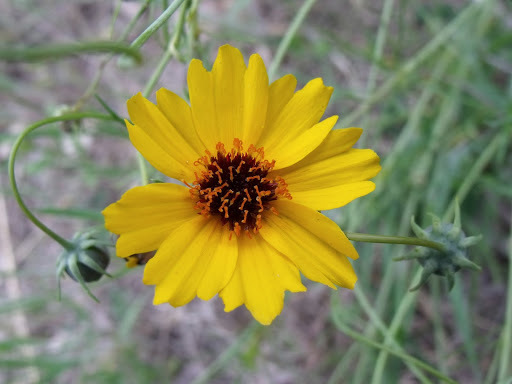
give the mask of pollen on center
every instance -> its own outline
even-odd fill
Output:
[[[207,217],[214,216],[218,217],[224,225],[229,225],[229,229],[238,236],[242,233],[246,233],[250,238],[252,233],[256,234],[262,226],[262,218],[266,211],[279,214],[272,204],[278,197],[292,199],[285,182],[281,177],[268,178],[268,173],[274,168],[275,160],[269,161],[265,159],[263,147],[257,148],[252,145],[244,152],[242,140],[235,137],[232,148],[228,151],[223,143],[219,142],[216,146],[216,154],[206,151],[205,155],[198,159],[194,164],[199,169],[195,174],[196,179],[190,190],[192,197],[196,201],[195,208],[200,211],[199,213]]]

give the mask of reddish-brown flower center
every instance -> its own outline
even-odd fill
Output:
[[[198,159],[194,164],[202,169],[196,173],[196,179],[194,184],[191,188],[191,193],[196,202],[195,208],[205,217],[218,216],[223,225],[228,224],[230,229],[238,236],[244,231],[250,238],[252,232],[256,234],[262,225],[262,216],[266,210],[277,214],[277,210],[270,204],[280,196],[291,200],[291,196],[283,179],[279,177],[269,178],[268,174],[275,165],[275,160],[270,162],[264,159],[264,150],[251,145],[247,151],[243,151],[242,141],[234,138],[233,147],[229,152],[225,149],[224,144],[219,142],[216,147],[217,152],[215,156],[206,150],[206,155]]]

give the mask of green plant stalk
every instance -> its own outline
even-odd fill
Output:
[[[148,97],[164,70],[168,63],[177,53],[177,45],[181,36],[183,29],[186,11],[186,7],[183,7],[173,36],[156,69],[151,76],[142,93],[144,97]],[[140,153],[137,153],[137,159],[142,185],[146,185],[149,181],[146,161]],[[181,1],[174,1],[162,15],[170,9],[174,10],[169,16],[185,1]],[[162,23],[168,19],[168,16]],[[174,6],[176,8],[170,8]],[[150,35],[146,36],[149,38]],[[152,33],[154,33],[155,29]]]
[[[457,198],[461,204],[469,191],[476,182],[479,175],[492,158],[496,151],[496,149],[503,139],[499,133],[488,145],[479,157],[472,168],[468,173],[456,194],[456,196],[450,205],[443,217],[443,221],[449,221],[453,213]],[[417,291],[414,291],[405,296],[400,305],[389,327],[390,335],[394,335],[398,330],[398,329],[409,309],[415,301],[417,296]],[[386,359],[387,353],[382,351],[378,358],[374,372],[382,372]],[[418,267],[413,279],[413,281],[419,281],[421,276],[421,268]],[[374,375],[374,379],[378,376]]]
[[[452,384],[457,384],[457,382],[446,376],[441,372],[424,362],[407,354],[401,352],[393,349],[381,343],[378,343],[351,329],[346,325],[343,322],[338,316],[332,316],[334,322],[337,328],[350,337],[358,341],[396,356],[403,360],[413,364],[417,367],[422,369],[444,382]]]
[[[144,31],[134,40],[130,46],[133,48],[139,49],[176,11],[185,0],[174,0],[168,8]]]
[[[164,44],[167,46],[169,44],[171,36],[170,37],[168,25],[166,27],[162,29],[162,34],[164,42]],[[162,0],[162,7],[163,9],[167,9],[169,6],[169,1],[167,0]]]
[[[147,170],[147,166],[145,158],[138,151],[137,153],[137,162],[139,170],[141,181],[141,185],[146,185],[149,183],[149,179]]]
[[[211,378],[224,367],[224,365],[237,355],[242,347],[245,346],[254,335],[263,328],[260,324],[254,321],[246,327],[240,336],[214,361],[209,365],[203,373],[192,382],[192,384],[198,384],[209,383]]]
[[[390,296],[397,281],[396,276],[396,267],[394,263],[388,262],[385,268],[384,276],[377,296],[374,302],[377,312],[383,315],[386,313],[388,307],[387,303],[392,299]],[[403,211],[398,231],[399,234],[407,233],[410,225],[410,219],[418,204],[420,197],[417,190],[413,190],[408,196]],[[376,331],[377,327],[371,327],[364,335],[371,338],[377,337]],[[370,359],[366,353],[361,360],[362,364],[360,369],[366,369],[368,372],[367,365]],[[395,247],[389,247],[384,251],[384,255],[388,256],[396,252]],[[394,334],[388,328],[384,337],[392,339],[394,338]],[[367,379],[364,383],[369,383]],[[374,370],[372,367],[372,373]],[[373,360],[371,364],[373,365]]]
[[[482,152],[466,176],[461,184],[443,217],[443,221],[450,221],[453,216],[457,200],[457,198],[461,205],[462,203],[482,172],[496,154],[499,147],[507,137],[507,131],[496,134],[496,135]]]
[[[342,382],[342,378],[344,378],[347,370],[350,368],[352,363],[357,360],[356,356],[358,352],[358,344],[353,343],[347,350],[343,352],[343,356],[333,371],[326,384],[336,384]]]
[[[183,33],[184,25],[185,18],[188,4],[185,4],[182,8],[172,37],[170,39],[166,49],[155,70],[151,76],[142,93],[144,97],[148,97],[151,92],[158,81],[167,65],[172,58],[177,56],[178,53],[177,48]],[[189,3],[190,3],[190,0],[185,0]]]
[[[366,89],[366,96],[368,97],[374,90],[379,69],[377,63],[381,62],[383,52],[393,8],[394,4],[394,0],[385,0],[382,11],[381,18],[377,35],[374,52],[373,51],[372,65],[370,71]]]
[[[113,55],[109,55],[100,62],[98,69],[93,79],[88,87],[84,93],[76,102],[72,108],[72,112],[78,112],[84,104],[94,93],[101,79],[106,66],[111,59],[112,59]],[[146,0],[137,13],[130,21],[128,25],[122,33],[120,37],[117,41],[120,43],[125,39],[135,26],[137,22],[143,14],[147,8],[151,0]],[[115,22],[118,16],[120,5],[123,0],[119,0],[118,5],[114,11],[114,14],[111,22],[109,34],[111,39],[113,36]]]
[[[379,70],[379,66],[377,63],[381,62],[390,21],[394,4],[394,0],[386,0],[383,6],[373,54],[372,59],[372,63],[367,81],[365,97],[363,104],[368,102],[370,96],[374,91]],[[366,127],[370,118],[370,115],[365,115],[361,123],[361,127]],[[367,137],[367,135],[363,135],[360,140],[360,146],[364,148]]]
[[[442,133],[450,120],[452,107],[456,101],[453,97],[457,94],[459,88],[454,88],[453,92],[446,97],[445,103],[443,108],[435,123],[430,141],[424,153],[423,153],[417,166],[416,177],[417,181],[414,186],[414,193],[417,197],[417,191],[422,188],[429,172],[432,166],[432,161],[436,148],[432,141],[438,139],[440,134]],[[382,376],[387,360],[388,354],[384,351],[380,351],[373,373],[372,384],[377,384]],[[397,330],[390,326],[391,332],[387,335],[386,335],[384,343],[387,344],[392,340]],[[405,317],[407,310],[403,312]],[[412,305],[413,301],[410,302]]]
[[[449,25],[442,30],[420,53],[424,56],[431,50],[434,52],[443,40],[456,32],[457,29],[453,29],[454,25],[460,26],[461,22],[466,20],[472,12],[473,9],[477,9],[470,5]],[[372,383],[376,383],[384,369],[387,357],[387,352],[381,351],[377,360],[374,372]],[[412,305],[416,298],[416,294],[409,294],[401,301],[399,308],[399,314],[403,309],[403,317],[408,312],[408,307]],[[448,221],[448,219],[453,213],[457,197],[462,201],[465,196],[461,196],[457,194],[444,215],[444,221]],[[389,329],[392,331],[391,335],[395,334],[402,320],[397,312]],[[466,182],[468,187],[467,191],[469,191],[469,186],[472,186],[476,180],[476,177],[472,178],[471,179],[469,173],[463,182],[463,186]],[[407,63],[403,68],[404,70],[410,67],[415,67],[414,60],[418,60],[417,55],[412,61]],[[413,280],[418,281],[421,274],[421,269],[418,269]],[[482,20],[486,15],[485,11],[479,21],[480,21],[479,26],[482,26]],[[484,11],[488,9],[485,4],[481,6]],[[483,32],[483,27],[478,30],[480,36]],[[393,86],[395,86],[388,81],[383,87],[388,83]],[[439,37],[443,35],[447,35],[441,39]],[[434,148],[428,148],[432,150]],[[388,341],[386,337],[386,342]]]
[[[373,104],[383,98],[398,84],[409,75],[440,48],[446,40],[450,38],[454,33],[458,31],[461,26],[481,5],[478,1],[466,7],[450,24],[445,27],[410,60],[406,63],[388,80],[377,89],[373,95],[369,98],[354,111],[339,122],[340,126],[351,126],[355,121],[366,113]]]
[[[114,32],[114,30],[115,24],[119,15],[120,9],[122,4],[122,0],[117,0],[117,1],[114,7],[112,16],[111,21],[109,27],[109,31],[108,33],[111,40]]]
[[[396,333],[407,315],[409,310],[415,302],[417,297],[418,291],[414,291],[404,296],[392,320],[385,338],[384,345],[387,344]],[[372,384],[378,383],[382,375],[389,351],[386,349],[381,349],[376,362],[372,381]],[[418,266],[413,278],[413,281],[420,281],[422,272],[422,268]],[[374,373],[379,371],[381,376]]]
[[[52,123],[66,121],[72,121],[87,118],[92,118],[104,120],[113,120],[112,116],[91,112],[84,112],[80,113],[73,113],[56,117],[47,118],[39,121],[26,128],[18,137],[13,146],[9,158],[8,165],[9,179],[14,196],[21,209],[28,218],[41,230],[67,250],[71,250],[75,247],[71,243],[54,232],[50,229],[38,219],[34,215],[22,199],[17,184],[15,174],[15,164],[16,156],[21,145],[29,134],[38,128]]]
[[[389,154],[383,162],[383,168],[387,170],[393,168],[395,164],[400,158],[400,156],[410,143],[419,129],[421,121],[424,117],[427,108],[435,93],[435,91],[442,77],[453,62],[453,55],[449,52],[445,52],[437,62],[432,72],[430,81],[422,92],[411,113],[404,128],[396,140],[392,149]],[[406,220],[410,220],[409,216]]]
[[[275,55],[270,65],[268,73],[269,75],[269,79],[273,79],[280,64],[283,59],[285,54],[289,47],[290,43],[308,14],[313,5],[315,4],[316,0],[305,0],[289,27],[281,41],[279,45]]]
[[[497,382],[496,378],[497,378],[499,366],[499,362],[501,349],[496,347],[492,356],[492,359],[487,370],[486,377],[484,383],[485,384],[496,384]],[[499,384],[503,384],[505,383],[501,383]]]
[[[358,302],[362,308],[366,313],[372,322],[375,327],[376,327],[385,337],[388,331],[387,328],[368,300],[365,294],[361,285],[359,285],[353,291],[356,298]],[[408,367],[416,376],[422,383],[428,383],[432,384],[415,365],[410,362],[406,360],[405,363]],[[392,335],[391,342],[391,346],[397,349],[397,351],[406,354],[402,347],[398,343]]]
[[[510,368],[510,363],[512,360],[512,231],[511,229],[509,240],[509,249],[508,278],[507,301],[506,305],[505,322],[502,334],[502,345],[499,363],[498,380],[500,382],[505,380],[511,372],[508,372]]]
[[[192,0],[188,14],[187,21],[186,46],[188,58],[194,57],[201,30],[198,21],[198,12],[199,0]]]
[[[414,245],[432,248],[441,252],[445,251],[444,245],[440,243],[428,240],[412,237],[394,236],[374,235],[359,233],[350,232],[346,232],[345,234],[349,240],[358,242],[379,243],[393,244]]]
[[[430,315],[432,318],[432,322],[434,330],[435,350],[435,355],[439,369],[444,373],[448,373],[447,358],[448,357],[446,341],[447,340],[440,312],[435,310]],[[436,279],[430,281],[431,292],[433,305],[434,308],[441,308],[440,281]]]
[[[10,47],[8,46],[0,47],[0,60],[13,62],[20,61],[36,61],[52,59],[56,59],[68,56],[85,53],[119,53],[127,55],[134,59],[138,63],[142,63],[142,57],[136,48],[119,42],[105,41],[92,41],[90,42],[41,45],[26,47]]]

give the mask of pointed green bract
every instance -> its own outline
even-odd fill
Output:
[[[419,226],[415,221],[415,219],[413,215],[411,218],[411,226],[414,233],[418,238],[424,239],[428,239],[428,233],[420,227]]]
[[[409,290],[413,291],[419,289],[430,277],[433,274],[446,277],[450,291],[455,283],[454,275],[462,268],[467,268],[479,271],[481,268],[476,264],[467,258],[467,248],[477,243],[481,238],[481,236],[474,236],[466,237],[461,228],[460,208],[456,204],[454,223],[443,223],[435,214],[430,214],[432,221],[432,225],[424,230],[415,222],[414,215],[411,219],[411,223],[412,231],[420,238],[436,242],[444,245],[444,250],[422,247],[416,247],[410,254],[395,258],[395,261],[416,259],[423,267],[423,269],[420,281]]]

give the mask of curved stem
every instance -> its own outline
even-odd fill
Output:
[[[69,242],[54,232],[34,216],[21,197],[17,184],[15,176],[15,161],[17,153],[24,139],[33,131],[38,128],[55,122],[76,120],[84,118],[93,118],[105,120],[113,120],[112,116],[91,112],[83,112],[81,113],[73,113],[56,117],[49,118],[38,121],[27,128],[19,135],[12,148],[9,158],[8,165],[9,179],[14,196],[21,209],[24,213],[33,223],[50,237],[66,249],[71,250],[74,246]]]
[[[344,232],[348,239],[359,242],[380,243],[395,244],[414,245],[432,248],[441,252],[445,251],[444,245],[440,243],[428,240],[412,237],[392,236],[374,235],[358,233]]]

